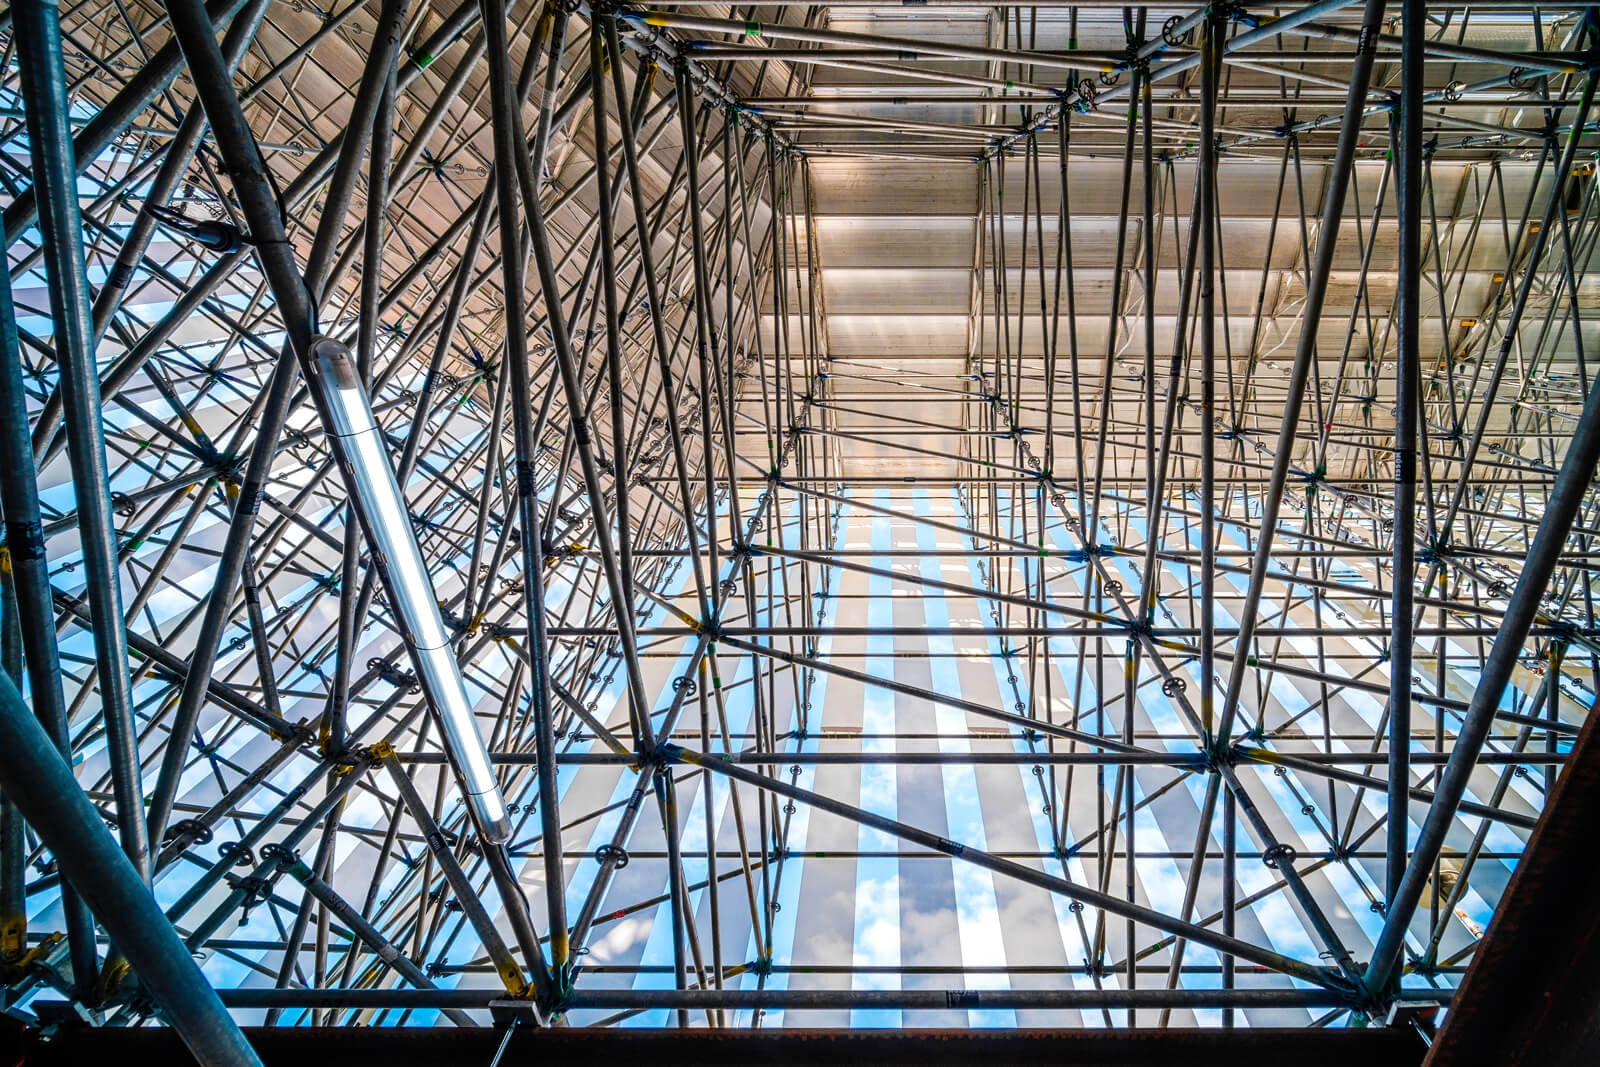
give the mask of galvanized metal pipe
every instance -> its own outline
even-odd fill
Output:
[[[70,133],[58,13],[54,4],[28,0],[13,7],[13,23],[22,81],[46,267],[74,493],[90,611],[119,832],[124,851],[140,875],[148,881],[151,871],[137,735],[127,666],[128,650],[116,549],[117,542],[95,358],[90,297]]]
[[[0,730],[7,742],[0,746],[0,784],[50,850],[62,871],[99,920],[198,1062],[224,1067],[259,1067],[261,1063],[152,897],[144,875],[112,841],[97,810],[89,802],[53,743],[28,711],[11,680],[0,671]]]

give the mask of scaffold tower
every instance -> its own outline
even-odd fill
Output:
[[[1100,0],[701,4],[666,0],[14,0],[0,16],[0,194],[7,267],[0,316],[0,1013],[28,1041],[165,1024],[202,1063],[253,1064],[273,1029],[406,1027],[442,1031],[577,1030],[1399,1030],[1431,1039],[1468,1010],[1472,971],[1516,886],[1582,766],[1597,682],[1600,399],[1598,8],[1588,0],[1333,0],[1125,6]]]

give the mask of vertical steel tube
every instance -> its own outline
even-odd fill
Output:
[[[1225,792],[1223,798],[1223,814],[1222,842],[1223,856],[1222,881],[1222,913],[1221,928],[1224,935],[1230,937],[1235,935],[1237,886],[1236,879],[1236,829],[1237,823],[1236,802],[1231,792]],[[1222,953],[1223,988],[1231,990],[1235,985],[1236,961],[1233,953]],[[1232,1028],[1235,1022],[1233,1010],[1229,1008],[1224,1013],[1224,1026]]]
[[[0,514],[4,520],[6,554],[34,715],[63,759],[71,760],[71,745],[65,701],[37,483],[29,434],[25,389],[22,380],[9,266],[0,260],[0,472]],[[93,987],[97,974],[97,955],[93,920],[73,889],[63,889],[63,908],[66,921],[73,980],[80,991]]]
[[[1214,619],[1217,516],[1215,494],[1215,389],[1217,193],[1217,172],[1215,116],[1224,28],[1221,18],[1210,14],[1204,22],[1199,190],[1196,201],[1200,213],[1191,219],[1190,242],[1199,241],[1201,300],[1200,345],[1200,479],[1199,492],[1200,574],[1199,633],[1200,713],[1204,744],[1215,749],[1220,740],[1213,736],[1215,692],[1215,648]]]
[[[670,909],[672,913],[672,940],[674,979],[674,988],[681,990],[686,988],[685,932],[686,900],[683,883],[675,783],[669,765],[656,775],[653,781],[658,808],[663,821],[663,830],[667,844]],[[677,1025],[681,1030],[689,1027],[687,1010],[679,1009],[677,1013]]]
[[[27,952],[27,922],[25,872],[28,845],[21,813],[12,800],[0,788],[0,967],[11,967],[22,961]],[[19,681],[22,676],[22,645],[17,604],[8,548],[0,544],[0,673]]]
[[[1130,91],[1126,119],[1121,171],[1120,201],[1115,242],[1116,251],[1112,271],[1109,315],[1095,450],[1095,473],[1083,536],[1089,547],[1099,544],[1104,471],[1108,452],[1108,434],[1113,412],[1113,386],[1116,364],[1127,238],[1139,98],[1137,94]]]
[[[1406,931],[1462,799],[1479,754],[1493,724],[1499,704],[1539,610],[1547,586],[1600,460],[1600,389],[1591,389],[1551,490],[1546,507],[1488,655],[1404,873],[1387,912],[1383,928],[1363,980],[1370,995],[1378,996],[1389,988],[1403,948]],[[1569,155],[1583,129],[1596,84],[1591,73],[1569,140]],[[1561,175],[1570,172],[1570,159],[1565,159],[1551,195],[1554,201],[1561,197]]]
[[[1155,216],[1156,182],[1155,154],[1153,144],[1153,82],[1146,64],[1141,72],[1141,170],[1144,313],[1144,339],[1143,375],[1145,478],[1147,508],[1154,505],[1156,474],[1154,463],[1156,454],[1156,433],[1155,350],[1156,338],[1155,309],[1158,253]],[[1160,582],[1154,573],[1146,573],[1143,580],[1146,585]],[[1205,144],[1206,129],[1204,116],[1202,122],[1202,152]],[[1202,424],[1202,432],[1209,436],[1209,425]],[[1155,530],[1151,527],[1148,536],[1154,538]],[[1141,31],[1144,16],[1141,12]]]
[[[93,339],[90,295],[85,262],[57,6],[35,1],[15,4],[13,16],[46,267],[73,485],[102,700],[116,814],[123,848],[139,874],[149,880],[150,861],[137,735],[133,715],[127,644],[117,559],[117,531],[113,515]]]
[[[719,543],[715,485],[714,436],[711,414],[712,403],[711,384],[717,353],[711,322],[712,291],[706,261],[699,187],[699,148],[694,119],[695,102],[686,61],[680,60],[675,69],[680,129],[685,163],[690,231],[690,248],[694,285],[695,348],[699,370],[700,414],[700,431],[708,540],[710,574],[718,575]],[[710,590],[713,612],[717,611],[721,592],[715,587]],[[733,461],[730,455],[727,468],[730,476],[733,472]]]
[[[497,155],[497,166],[514,167],[524,205],[531,245],[548,313],[548,323],[571,425],[573,440],[593,521],[592,528],[618,629],[618,639],[624,662],[631,720],[637,746],[647,754],[654,745],[649,735],[650,698],[645,693],[632,612],[616,550],[598,466],[594,456],[580,369],[561,307],[561,286],[538,193],[538,177],[521,133],[521,119],[511,107],[509,71],[492,72],[492,88],[496,89],[497,120],[517,132],[508,148],[511,158]],[[543,116],[532,156],[543,150],[545,122]],[[557,53],[552,44],[552,72]]]
[[[639,150],[633,130],[633,122],[623,89],[621,47],[614,19],[604,21],[608,59],[616,92],[625,171],[637,235],[651,233],[646,223],[645,198],[639,171]],[[664,391],[669,397],[673,392],[672,353],[669,346],[652,241],[645,236],[638,240],[640,270],[645,282],[652,338]],[[675,403],[668,403],[665,408],[668,436],[673,452],[675,476],[681,499],[687,503],[691,498],[682,432]],[[685,530],[702,618],[711,617],[711,601],[707,590],[698,529],[694,521],[685,521]],[[774,217],[774,237],[778,223]]]
[[[1277,518],[1293,455],[1300,414],[1315,357],[1317,331],[1330,280],[1348,186],[1363,121],[1366,99],[1385,0],[1366,0],[1360,39],[1353,62],[1346,106],[1324,196],[1323,215],[1313,267],[1306,293],[1295,360],[1290,374],[1284,411],[1267,493],[1261,498],[1260,535],[1252,561],[1250,581],[1239,616],[1240,628],[1217,733],[1219,745],[1228,742],[1251,657],[1250,650],[1274,540]]]
[[[610,463],[615,496],[612,515],[616,526],[617,567],[620,597],[614,608],[620,626],[631,628],[634,622],[635,583],[632,544],[635,534],[631,514],[627,439],[625,427],[622,364],[623,337],[617,287],[616,238],[613,215],[616,203],[612,191],[603,31],[597,20],[591,20],[589,39],[589,67],[596,163],[594,170],[598,205],[600,282],[605,332],[605,369],[610,398]],[[646,735],[650,732],[649,706],[639,709]],[[642,229],[636,234],[641,244],[650,239]]]
[[[520,326],[525,321],[523,259],[514,237],[522,228],[515,156],[525,151],[509,67],[510,53],[506,37],[504,0],[480,0],[489,63],[495,158],[493,175],[499,222],[503,298],[506,302],[505,358],[508,368],[514,438],[518,519],[522,532],[520,551],[523,573],[523,595],[530,628],[528,651],[530,701],[538,739],[538,783],[551,970],[558,986],[565,988],[569,959],[559,798],[554,761],[554,741],[544,594],[544,558],[548,535],[544,532],[537,492],[537,453],[527,339]],[[548,62],[553,70],[560,62],[560,34],[555,35]],[[560,303],[549,302],[548,309],[552,330],[561,317]],[[526,213],[538,212],[538,202],[523,205]],[[548,25],[541,22],[540,37],[549,36]],[[519,901],[507,901],[507,907],[518,907]]]
[[[1422,263],[1422,159],[1424,52],[1427,30],[1426,0],[1404,0],[1401,103],[1398,152],[1397,211],[1399,224],[1397,298],[1398,340],[1396,359],[1392,545],[1387,818],[1385,864],[1385,898],[1390,904],[1395,900],[1405,868],[1409,821],[1410,747],[1413,634],[1416,451],[1420,373],[1420,282]]]

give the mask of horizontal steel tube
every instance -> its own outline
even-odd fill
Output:
[[[1289,989],[1218,989],[864,990],[763,990],[579,989],[564,1000],[565,1009],[718,1008],[759,1008],[797,1010],[835,1010],[853,1008],[898,1008],[908,1010],[1156,1008],[1197,1008],[1230,1006],[1249,1009],[1335,1007],[1348,1005],[1348,999],[1330,991]],[[221,991],[223,1002],[233,1008],[298,1007],[355,1009],[488,1008],[504,997],[493,989],[392,990],[234,989]],[[1448,1004],[1454,991],[1431,989],[1406,992],[1406,997]]]

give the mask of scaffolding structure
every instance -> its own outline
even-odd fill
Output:
[[[171,1023],[202,1060],[253,1062],[238,1026],[1353,1026],[1420,1019],[1452,999],[1595,697],[1600,644],[1593,607],[1600,408],[1585,353],[1598,351],[1595,82],[1600,26],[1591,4],[1346,0],[1153,7],[1045,0],[991,9],[947,2],[621,6],[594,0],[15,1],[0,18],[0,164],[8,276],[0,291],[0,965],[5,1011],[34,1025]]]

